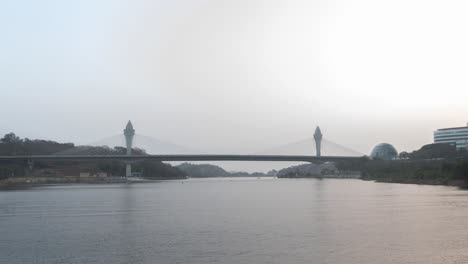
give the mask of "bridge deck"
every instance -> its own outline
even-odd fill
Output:
[[[121,160],[128,161],[147,160],[170,161],[271,161],[316,162],[338,161],[345,160],[353,160],[363,158],[358,156],[323,156],[319,157],[315,156],[295,155],[235,155],[229,154],[217,155],[196,154],[192,155],[72,155],[68,156],[50,155],[13,156],[0,156],[0,161],[27,160]]]

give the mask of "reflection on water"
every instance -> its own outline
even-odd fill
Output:
[[[0,192],[0,263],[266,263],[468,263],[468,192],[448,187],[375,183],[356,180],[273,179],[218,178],[214,179],[194,179],[178,181],[164,181],[146,184],[52,186],[20,191]]]

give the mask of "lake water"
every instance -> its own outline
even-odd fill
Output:
[[[159,264],[174,263],[282,263],[331,263],[335,264],[414,263],[468,263],[468,192],[449,187],[378,183],[356,180],[276,179],[272,178],[252,179],[213,178],[126,184],[55,186],[41,187],[28,190],[0,192],[0,263],[14,264],[19,263],[155,263]]]

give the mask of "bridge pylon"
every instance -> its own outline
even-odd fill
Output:
[[[318,125],[317,127],[314,134],[314,138],[316,146],[316,156],[319,157],[321,156],[321,144],[322,138],[323,136],[319,127]]]
[[[133,140],[135,134],[135,130],[130,120],[129,120],[124,130],[124,134],[126,141],[126,148],[127,146],[126,154],[127,156],[131,156]],[[132,175],[132,170],[131,165],[128,161],[126,164],[126,177],[131,177]]]

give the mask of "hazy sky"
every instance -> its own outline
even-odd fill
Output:
[[[130,118],[139,133],[204,151],[251,152],[311,137],[318,124],[326,138],[364,153],[380,142],[391,142],[399,151],[412,150],[432,141],[432,130],[442,127],[465,125],[468,119],[468,0],[397,0],[389,1],[362,0],[310,1],[286,0],[171,0],[91,0],[67,1],[3,0],[0,5],[0,135],[12,131],[22,137],[51,139],[82,144],[120,133]]]

